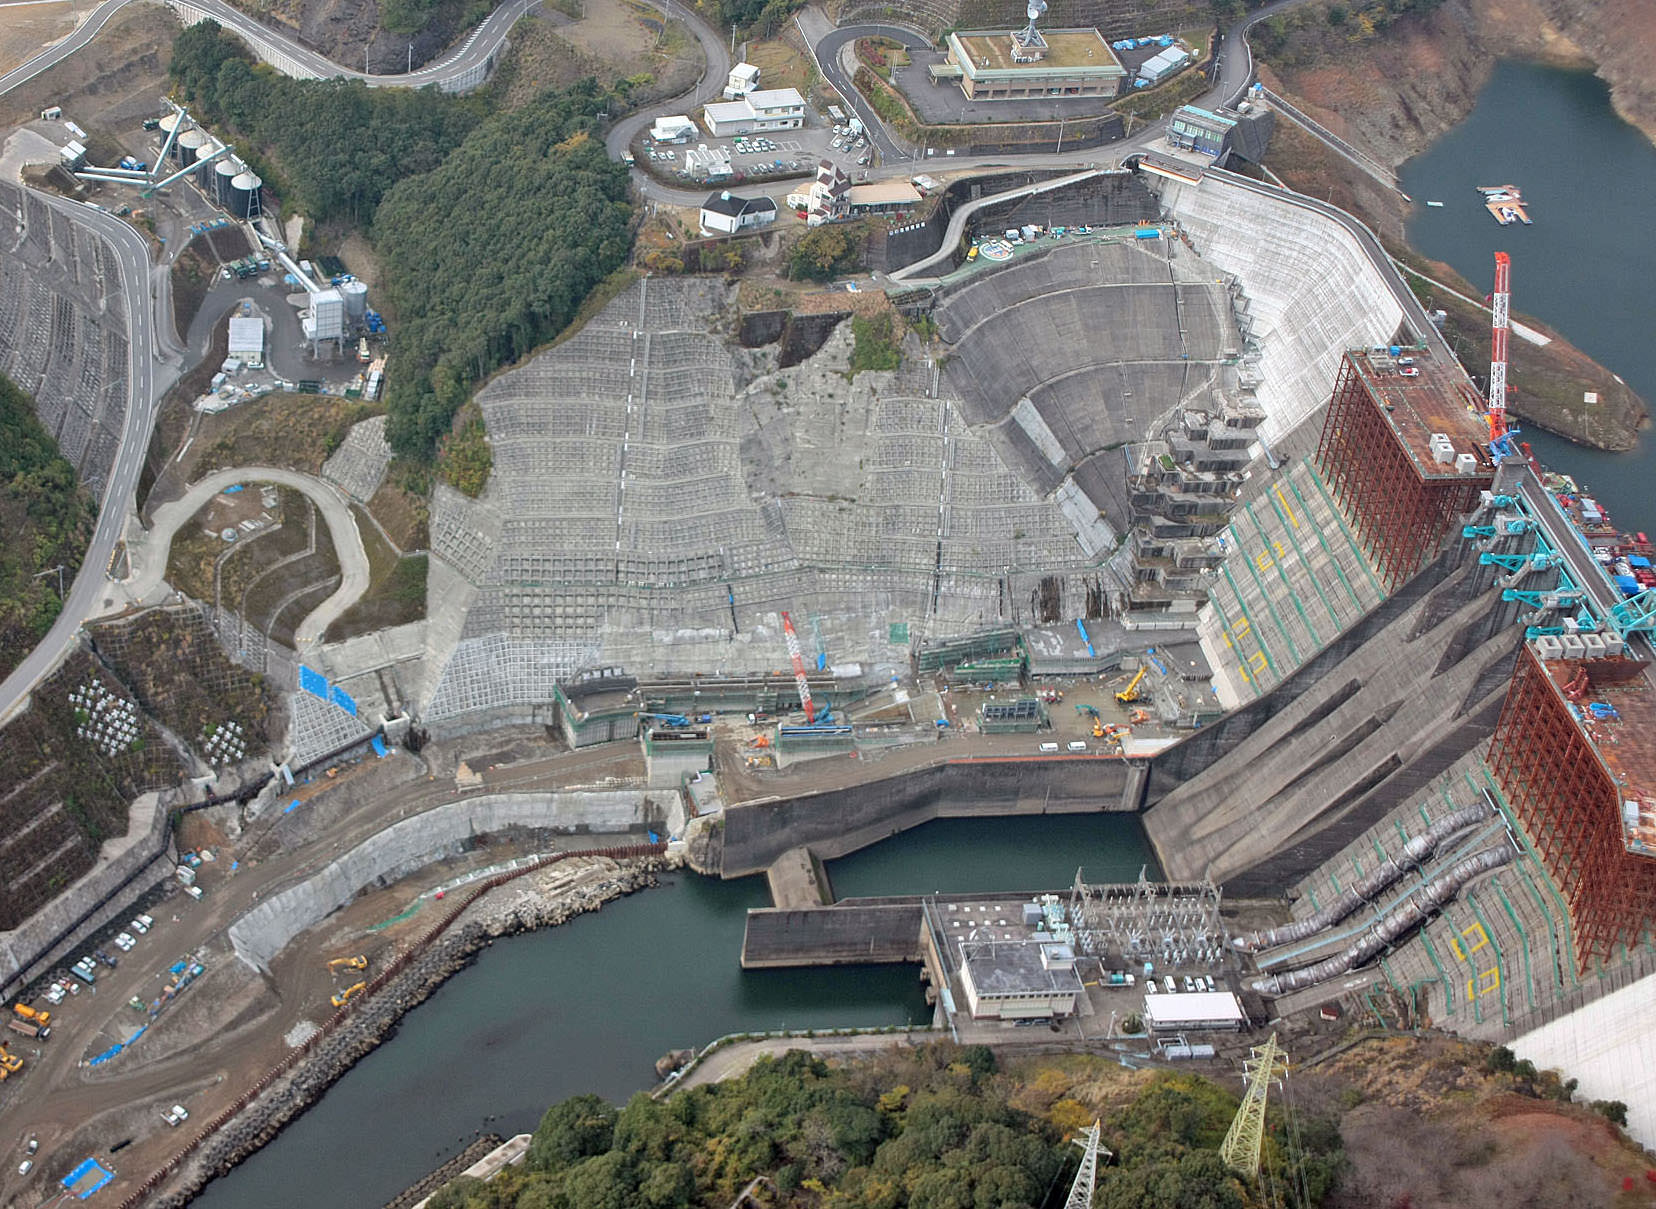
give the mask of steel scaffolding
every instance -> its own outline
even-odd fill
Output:
[[[1622,825],[1622,793],[1579,726],[1531,647],[1525,646],[1518,658],[1514,676],[1490,745],[1487,762],[1547,872],[1566,899],[1575,941],[1578,968],[1584,971],[1594,958],[1607,959],[1618,944],[1632,947],[1656,917],[1656,859],[1628,852]]]
[[[1389,590],[1397,588],[1428,562],[1459,517],[1476,507],[1480,490],[1490,485],[1488,477],[1423,477],[1348,353],[1343,361],[1322,430],[1316,462],[1366,551],[1370,554]]]
[[[1070,915],[1077,945],[1082,953],[1101,959],[1144,960],[1172,965],[1213,963],[1221,960],[1226,946],[1219,914],[1220,892],[1212,883],[1152,883],[1142,874],[1136,883],[1088,885],[1079,868],[1071,892]]]

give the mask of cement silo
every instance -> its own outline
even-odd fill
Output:
[[[197,184],[208,197],[214,197],[213,164],[207,161],[223,150],[223,144],[210,137],[202,146],[196,149],[195,161],[199,166],[195,176]]]
[[[232,181],[239,174],[246,171],[245,165],[232,156],[225,156],[213,165],[213,185],[211,194],[216,203],[222,207],[228,207],[230,201]]]
[[[180,128],[187,129],[191,126],[184,116],[178,113],[169,113],[161,118],[157,131],[161,146],[167,146],[169,137],[173,136],[174,132]]]
[[[226,208],[237,218],[249,218],[259,215],[259,194],[263,183],[258,176],[249,171],[244,171],[237,174],[230,183],[230,194]]]
[[[175,161],[179,167],[191,166],[195,164],[198,150],[209,142],[209,136],[198,128],[185,131],[179,135],[174,144],[173,152]]]
[[[343,300],[345,317],[349,323],[359,323],[364,320],[367,307],[367,287],[359,279],[342,282],[337,288]]]

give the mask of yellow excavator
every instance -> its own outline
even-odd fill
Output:
[[[1125,688],[1115,694],[1117,701],[1125,705],[1137,700],[1139,696],[1139,687],[1147,673],[1148,669],[1142,665]]]
[[[365,990],[366,982],[357,982],[331,997],[332,1005],[337,1008],[342,1007],[355,996]]]
[[[24,1060],[10,1053],[0,1046],[0,1079],[23,1070]]]
[[[348,969],[360,971],[367,968],[368,962],[365,956],[360,955],[352,957],[343,957],[330,960],[326,963],[329,970],[335,973],[341,969]]]

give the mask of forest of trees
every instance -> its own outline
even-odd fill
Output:
[[[1019,1082],[1000,1073],[990,1049],[940,1044],[834,1065],[802,1052],[759,1061],[745,1077],[677,1093],[663,1102],[640,1094],[619,1111],[595,1096],[577,1096],[549,1110],[535,1133],[525,1164],[486,1184],[464,1177],[437,1193],[429,1209],[725,1209],[756,1178],[758,1203],[800,1209],[1025,1209],[1060,1203],[1080,1153],[1051,1121],[1014,1106]],[[1262,1202],[1257,1189],[1224,1166],[1216,1149],[1237,1107],[1236,1096],[1197,1076],[1162,1074],[1105,1119],[1104,1144],[1117,1155],[1110,1170],[1101,1169],[1096,1205],[1108,1209],[1248,1209]],[[1316,1204],[1331,1186],[1342,1162],[1337,1130],[1310,1125],[1304,1160],[1290,1165],[1273,1138],[1266,1146],[1274,1178],[1294,1181],[1293,1204]]]
[[[321,223],[338,217],[356,224],[369,224],[384,193],[403,178],[433,170],[484,117],[481,102],[433,90],[371,89],[357,81],[292,79],[250,62],[245,44],[209,20],[184,29],[174,42],[170,72],[196,117],[238,143],[238,151],[264,170],[268,184],[282,189],[284,207]]]
[[[546,93],[517,111],[494,116],[469,136],[435,171],[404,180],[385,197],[373,226],[373,239],[384,269],[386,300],[397,321],[392,333],[387,438],[398,455],[425,458],[480,379],[553,337],[569,323],[592,288],[625,262],[630,245],[632,212],[626,167],[610,159],[594,129],[611,102],[609,94],[588,78],[566,90]]]
[[[225,133],[271,174],[286,207],[319,222],[337,218],[370,230],[384,270],[383,306],[393,321],[387,395],[388,438],[399,456],[428,460],[477,381],[546,341],[568,324],[591,289],[626,260],[632,217],[625,166],[610,161],[596,132],[617,99],[591,79],[542,94],[514,112],[489,114],[482,99],[461,99],[433,90],[368,89],[355,82],[288,79],[250,63],[241,44],[210,20],[184,30],[175,41],[171,72],[199,116]]]
[[[42,573],[63,565],[62,582],[66,590],[78,570],[95,515],[92,500],[78,485],[73,467],[59,453],[53,439],[37,420],[30,397],[4,376],[0,374],[0,533],[5,537],[0,543],[0,679],[10,672],[47,631],[61,609],[58,576]]]

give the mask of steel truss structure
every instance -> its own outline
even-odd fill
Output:
[[[1592,960],[1608,958],[1617,945],[1633,946],[1656,918],[1656,860],[1627,850],[1622,824],[1622,792],[1582,732],[1531,647],[1523,647],[1487,756],[1488,764],[1546,870],[1567,901],[1579,970],[1585,971]]]
[[[1317,463],[1363,547],[1368,552],[1389,589],[1395,589],[1425,566],[1460,516],[1473,511],[1490,480],[1487,476],[1425,477],[1415,465],[1348,353],[1343,361],[1319,440]]]
[[[1175,965],[1191,963],[1206,964],[1221,960],[1226,946],[1219,914],[1220,892],[1213,883],[1152,883],[1142,873],[1137,883],[1088,885],[1079,868],[1071,892],[1070,913],[1076,944],[1082,953],[1102,959],[1119,957]]]

